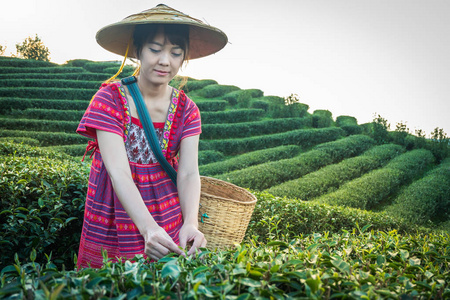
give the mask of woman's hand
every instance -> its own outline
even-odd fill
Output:
[[[181,248],[186,248],[187,243],[192,243],[192,245],[189,251],[188,250],[188,255],[190,255],[195,254],[197,249],[201,247],[206,247],[207,242],[202,232],[199,231],[197,227],[192,224],[187,224],[185,223],[180,230],[179,236],[180,244]]]
[[[181,255],[185,255],[182,249],[180,249],[172,239],[162,227],[157,226],[143,234],[144,239],[145,243],[145,254],[152,259],[156,261],[169,254],[170,253],[175,253]]]

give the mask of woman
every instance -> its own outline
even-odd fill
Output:
[[[198,228],[198,212],[200,192],[200,182],[197,162],[200,128],[200,115],[197,107],[184,93],[168,86],[186,60],[202,57],[219,51],[227,42],[227,37],[223,32],[164,5],[159,5],[154,8],[128,17],[121,21],[101,29],[97,34],[97,40],[101,46],[112,52],[138,59],[141,64],[135,78],[157,133],[165,157],[178,172],[176,187],[156,159],[145,136],[134,102],[126,86],[118,82],[103,84],[92,100],[77,129],[79,134],[95,139],[90,145],[94,149],[87,196],[84,221],[78,258],[78,267],[101,267],[103,259],[102,253],[105,249],[111,259],[123,258],[131,259],[139,253],[156,261],[171,252],[184,256],[184,249],[189,242],[193,245],[187,253],[192,256],[198,248],[206,246],[206,240]]]

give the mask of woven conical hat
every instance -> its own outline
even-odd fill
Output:
[[[107,50],[120,55],[125,56],[127,47],[132,38],[135,26],[139,24],[184,24],[189,26],[189,55],[188,59],[194,59],[210,55],[222,49],[228,42],[227,36],[219,29],[204,23],[183,13],[165,5],[161,4],[151,9],[147,10],[140,13],[131,15],[120,21],[104,27],[97,32],[96,38],[98,43]],[[136,58],[134,46],[131,41],[128,57]]]

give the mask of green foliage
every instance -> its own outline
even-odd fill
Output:
[[[263,97],[263,93],[261,90],[255,89],[247,89],[245,90],[236,90],[228,93],[223,96],[223,100],[224,98],[230,105],[235,106],[233,105],[238,105],[238,107],[243,108],[249,107],[252,98],[256,98]]]
[[[43,61],[50,61],[49,55],[50,55],[49,49],[47,48],[37,34],[34,38],[30,37],[26,38],[22,44],[16,44],[17,55],[22,58]]]
[[[311,118],[307,117],[302,118],[272,119],[260,121],[239,123],[223,124],[206,124],[202,126],[202,132],[201,139],[226,139],[247,137],[261,135],[278,133],[310,127],[311,123]]]
[[[12,117],[18,117],[22,116],[27,113],[21,112],[13,112],[11,111],[16,110],[39,109],[46,108],[46,109],[55,111],[56,110],[62,111],[66,110],[70,110],[85,111],[88,106],[89,102],[88,100],[74,100],[70,101],[66,100],[44,99],[34,99],[12,98],[0,98],[0,114],[7,114]]]
[[[199,151],[198,157],[199,163],[200,166],[220,161],[225,159],[225,157],[223,153],[219,151],[211,150],[206,150],[204,151]]]
[[[316,110],[313,112],[312,119],[312,123],[314,128],[322,128],[331,127],[334,123],[332,118],[332,114],[330,111],[326,110]]]
[[[336,126],[341,127],[346,126],[350,126],[359,125],[357,124],[357,120],[355,117],[349,116],[338,116],[336,119]]]
[[[431,150],[437,159],[439,161],[440,161],[449,156],[450,152],[450,139],[447,135],[442,128],[437,127],[434,130],[431,134],[431,138],[432,142],[431,146]]]
[[[244,169],[223,174],[215,177],[223,180],[228,181],[242,187],[250,188],[258,190],[263,190],[290,180],[295,179],[317,170],[322,167],[339,161],[345,158],[354,156],[359,154],[371,147],[374,143],[372,139],[364,135],[352,136],[335,141],[326,143],[322,142],[311,150],[293,158],[270,162],[254,166]]]
[[[196,102],[196,104],[201,112],[211,112],[224,111],[226,108],[227,102],[224,100],[207,100],[209,101]]]
[[[219,97],[223,96],[228,93],[239,89],[238,87],[231,85],[226,85],[212,84],[206,86],[198,91],[198,95],[205,98],[212,98]]]
[[[50,120],[57,121],[80,121],[85,111],[83,110],[63,110],[53,109],[33,108],[29,108],[24,110],[15,110],[10,113],[10,116],[17,118],[33,119],[40,120],[45,121],[43,120],[52,121]],[[71,102],[67,100],[68,104]]]
[[[0,248],[1,268],[12,262],[16,252],[21,260],[28,258],[32,250],[35,249],[40,260],[47,254],[51,253],[58,263],[64,263],[68,266],[72,265],[72,258],[77,251],[83,218],[84,202],[86,194],[86,182],[88,174],[88,168],[66,159],[61,161],[61,154],[48,152],[48,157],[34,155],[33,151],[39,152],[39,150],[28,149],[22,153],[18,151],[9,156],[3,156],[0,165],[0,193],[1,197],[0,210],[0,222],[1,226],[0,237],[2,244]]]
[[[12,69],[16,69],[17,72],[21,73],[21,69],[25,68],[35,70],[31,73],[39,72],[41,69],[45,69],[49,67],[59,68],[59,65],[46,61],[27,59],[18,58],[14,57],[4,57],[0,56],[0,73],[3,73],[3,68]]]
[[[273,118],[283,118],[300,117],[304,117],[308,115],[307,110],[308,112],[309,106],[305,104],[275,96],[266,96],[262,98],[269,103],[269,107],[268,111],[270,116]]]
[[[87,143],[87,138],[74,133],[73,134],[60,132],[41,132],[13,130],[0,129],[0,137],[19,137],[32,138],[37,140],[40,142],[40,146],[46,146],[67,145],[76,144]]]
[[[287,158],[291,158],[297,155],[300,151],[300,147],[292,145],[282,146],[250,152],[222,161],[207,164],[199,167],[200,174],[206,176],[211,176],[225,173],[230,172],[236,170],[247,168],[247,167],[271,161],[275,161]]]
[[[379,115],[375,116],[374,116],[373,122],[368,126],[367,125],[368,134],[377,141],[378,144],[382,144],[391,142],[390,141],[388,135],[388,131],[390,127],[390,125],[387,120],[382,117]]]
[[[77,73],[82,73],[86,71],[82,68],[76,67],[38,67],[40,68],[32,67],[1,67],[0,70],[0,74],[5,74],[3,75],[10,74],[27,74],[31,73],[40,74],[65,74],[70,73],[68,74]],[[26,60],[24,61],[28,61],[30,60]]]
[[[428,225],[428,222],[433,221],[448,220],[450,216],[450,159],[447,159],[434,169],[421,178],[415,181],[404,189],[396,198],[391,206],[386,211],[400,217],[406,221],[415,224]]]
[[[258,120],[265,114],[264,110],[258,109],[236,109],[232,110],[212,112],[205,112],[201,113],[202,123],[203,124],[228,123],[232,123],[247,122]]]
[[[0,94],[2,97],[35,98],[41,98],[45,96],[46,99],[54,99],[77,100],[90,100],[95,93],[96,93],[98,89],[89,89],[67,88],[50,88],[28,87],[17,87],[13,88],[0,88]]]
[[[35,139],[31,138],[19,137],[1,137],[0,139],[0,143],[12,143],[29,145],[33,146],[37,146],[39,145],[39,141]]]
[[[294,130],[286,132],[273,134],[243,138],[216,140],[201,140],[199,146],[201,150],[215,150],[223,152],[226,155],[236,155],[257,150],[276,147],[282,145],[298,145],[304,148],[308,148],[318,144],[338,139],[343,135],[343,131],[338,128],[326,128],[324,129],[304,129]]]
[[[0,87],[9,87],[13,88],[22,87],[29,87],[36,88],[34,87],[55,88],[71,88],[94,89],[98,89],[101,85],[101,81],[92,81],[70,80],[42,80],[41,78],[37,79],[25,79],[12,79],[0,81]]]
[[[358,156],[346,159],[337,164],[331,164],[324,167],[315,172],[306,175],[298,179],[292,180],[270,188],[268,192],[276,196],[284,196],[292,198],[298,198],[304,200],[309,200],[337,189],[347,181],[357,178],[370,171],[385,165],[388,161],[397,156],[405,151],[403,147],[394,144],[378,145],[370,149]]]
[[[410,151],[395,158],[384,167],[366,174],[345,184],[338,191],[323,195],[316,200],[320,202],[335,205],[340,205],[364,209],[373,209],[389,196],[398,191],[401,185],[406,184],[419,177],[434,163],[434,157],[430,151],[423,149]]]

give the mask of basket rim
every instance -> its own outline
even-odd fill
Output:
[[[257,197],[254,195],[249,191],[232,183],[226,181],[211,177],[205,176],[200,176],[207,179],[212,179],[212,181],[218,181],[223,182],[248,194],[252,199],[251,201],[239,201],[231,198],[221,197],[216,196],[203,191],[200,193],[211,197],[226,199],[231,202],[232,202],[240,204],[249,205],[253,204],[257,202]]]

